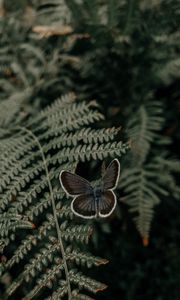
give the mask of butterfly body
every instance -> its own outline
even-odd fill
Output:
[[[98,187],[94,188],[94,198],[97,203],[100,201],[102,195],[102,191],[101,187]]]
[[[60,176],[60,181],[63,188],[66,193],[70,196],[74,197],[74,198],[71,204],[71,208],[74,214],[83,218],[89,219],[97,217],[103,217],[103,218],[108,216],[112,213],[115,208],[116,204],[116,196],[113,191],[116,187],[119,177],[120,170],[120,166],[119,161],[115,158],[108,167],[103,177],[100,185],[94,188],[92,186],[89,181],[77,175],[67,171],[61,171]]]
[[[95,187],[93,190],[94,202],[96,203],[94,203],[96,215],[94,216],[99,217],[99,213],[100,203],[102,201],[101,197],[102,199],[102,188],[100,187]]]

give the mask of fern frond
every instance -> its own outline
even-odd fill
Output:
[[[180,78],[180,74],[179,70],[180,66],[180,59],[178,58],[177,58],[170,60],[165,66],[164,64],[160,70],[158,70],[158,74],[157,74],[164,84],[168,85],[169,84],[175,80]]]
[[[9,235],[9,231],[13,231],[12,232],[19,228],[33,228],[33,224],[29,222],[29,221],[25,219],[23,221],[23,216],[19,215],[17,215],[10,213],[6,213],[6,212],[2,214],[1,213],[0,226],[0,237],[6,237]]]
[[[154,140],[159,138],[158,132],[161,130],[164,123],[164,119],[162,115],[163,109],[162,104],[157,101],[150,101],[145,105],[147,106],[141,105],[139,108],[133,115],[129,121],[127,125],[127,129],[128,135],[132,143],[132,150],[135,158],[141,165],[145,160],[149,152],[151,144]]]
[[[53,292],[52,295],[45,299],[46,300],[58,300],[63,298],[67,293],[67,286],[65,282],[61,281],[60,281],[58,285],[59,286],[56,291]]]
[[[148,195],[148,190],[151,194],[153,192],[147,188],[145,184],[147,184],[146,179],[143,175],[143,170],[139,170],[139,171],[135,168],[134,173],[128,174],[128,171],[124,172],[124,176],[121,177],[121,185],[124,189],[127,196],[125,196],[124,200],[130,207],[130,212],[138,214],[139,215],[135,218],[135,222],[138,229],[143,237],[148,236],[150,228],[150,226],[152,218],[153,210],[152,211],[153,206],[152,199],[149,199],[150,195]],[[126,180],[127,175],[128,176],[128,180]]]
[[[60,282],[59,285],[60,287],[49,297],[44,300],[58,300],[62,298],[67,294],[67,288],[65,284],[66,283]],[[80,293],[79,294],[79,290],[73,290],[72,293],[72,300],[93,300],[95,299],[88,296],[84,295]]]
[[[99,143],[108,142],[114,139],[120,129],[116,128],[94,130],[89,128],[82,128],[84,129],[80,130],[73,134],[74,133],[69,134],[63,133],[60,137],[56,138],[42,148],[46,152],[48,152],[51,148],[55,149],[57,148],[60,149],[61,147],[68,146],[76,146],[81,142],[86,143],[84,144],[95,143]]]
[[[82,243],[88,243],[90,237],[92,233],[92,229],[90,226],[84,225],[74,225],[70,227],[69,225],[67,228],[67,222],[63,222],[61,226],[62,234],[65,240],[71,242],[76,240]]]
[[[99,291],[101,291],[107,288],[108,287],[104,284],[98,282],[88,277],[83,275],[83,274],[79,272],[77,273],[76,271],[72,270],[70,272],[70,281],[74,284],[78,285],[79,289],[85,289],[91,292],[96,293]]]
[[[70,14],[68,9],[64,0],[54,0],[50,1],[44,0],[39,0],[33,3],[36,11],[36,19],[35,21],[39,23],[37,24],[43,24],[47,25],[48,24],[53,25],[51,24],[56,23],[60,25],[68,24],[70,20]]]
[[[22,215],[10,213],[11,212],[5,212],[0,214],[1,218],[0,219],[0,253],[4,253],[4,249],[10,242],[11,241],[15,239],[15,235],[14,233],[19,229],[30,229],[34,228],[34,224],[29,221],[27,217],[23,217]]]
[[[119,130],[115,128],[94,130],[89,125],[104,118],[99,112],[95,101],[88,103],[84,102],[74,103],[74,94],[69,94],[56,102],[37,116],[33,117],[27,121],[28,128],[18,126],[3,133],[1,149],[7,148],[7,152],[1,151],[0,155],[2,159],[0,167],[2,176],[0,191],[0,214],[23,215],[27,221],[20,220],[21,224],[14,224],[13,235],[10,239],[8,229],[2,241],[7,248],[11,246],[12,238],[16,240],[16,232],[19,227],[31,226],[32,232],[21,241],[15,251],[1,267],[1,273],[10,270],[18,264],[23,265],[23,270],[18,270],[16,280],[9,286],[4,295],[5,299],[15,293],[18,288],[25,286],[26,298],[31,299],[42,294],[45,286],[49,287],[50,292],[55,299],[64,295],[73,296],[70,284],[77,285],[81,288],[85,287],[89,290],[95,292],[104,288],[105,286],[79,273],[70,273],[74,265],[80,267],[84,265],[89,267],[107,263],[106,261],[76,249],[73,244],[87,243],[92,233],[92,228],[88,225],[73,224],[73,215],[61,189],[57,187],[59,174],[62,169],[73,171],[79,160],[103,159],[109,156],[120,156],[125,153],[129,145],[114,141]],[[50,288],[60,280],[60,284],[55,292]],[[32,287],[31,291],[27,288],[27,281]],[[35,282],[37,275],[39,280]],[[51,211],[53,206],[53,215]]]
[[[20,120],[19,113],[21,111],[22,105],[23,100],[21,96],[22,94],[16,92],[16,94],[15,94],[8,99],[1,101],[0,106],[0,111],[2,111],[5,113],[1,114],[0,125],[0,127],[2,127],[6,128],[8,125],[9,124],[16,121],[17,123],[17,116]],[[26,97],[26,95],[27,94],[23,93],[24,97]],[[11,109],[8,108],[11,107]]]
[[[77,265],[85,265],[90,268],[91,267],[94,265],[97,266],[103,265],[108,263],[108,261],[104,259],[99,258],[91,255],[91,254],[81,252],[80,250],[72,250],[70,246],[69,248],[66,249],[66,255],[67,259],[71,260],[76,262]]]
[[[134,220],[136,224],[138,230],[143,238],[149,238],[149,234],[150,230],[151,222],[154,215],[154,206],[160,203],[161,197],[165,197],[169,195],[169,192],[165,182],[162,178],[161,164],[156,162],[149,163],[144,166],[131,168],[131,170],[126,170],[122,173],[121,180],[121,186],[124,190],[126,195],[122,200],[130,206],[130,212],[135,215]],[[164,176],[167,178],[167,174]]]
[[[78,290],[74,290],[72,294],[73,294],[72,300],[95,300],[95,299],[88,296],[84,295],[80,293],[79,292]]]
[[[148,243],[151,223],[154,215],[154,207],[165,197],[176,191],[175,194],[177,193],[177,188],[172,175],[169,171],[162,171],[166,166],[170,165],[167,160],[163,159],[163,152],[160,148],[170,142],[168,138],[163,137],[161,132],[164,124],[163,109],[162,103],[155,101],[151,101],[141,106],[134,114],[133,118],[128,122],[129,136],[132,141],[132,158],[130,162],[130,168],[122,171],[121,178],[121,186],[124,190],[125,196],[122,200],[130,206],[129,211],[133,213],[136,226],[142,237],[145,245]],[[159,153],[154,156],[154,147],[159,147],[162,158],[161,160]],[[170,190],[170,181],[173,187]]]

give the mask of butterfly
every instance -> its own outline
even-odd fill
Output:
[[[93,188],[90,182],[76,174],[63,170],[61,171],[60,176],[60,181],[61,185],[64,190],[69,196],[74,197],[71,203],[71,209],[74,214],[80,217],[87,219],[91,219],[97,217],[103,217],[101,218],[107,217],[113,212],[116,206],[117,201],[116,196],[113,191],[116,187],[119,179],[120,171],[120,164],[118,159],[114,159],[109,165],[106,170],[102,178],[101,183],[98,187]]]

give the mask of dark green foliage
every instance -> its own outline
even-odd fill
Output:
[[[96,1],[96,10],[92,4],[91,9],[87,9],[85,0],[80,2],[68,0],[67,3],[72,13],[78,31],[89,32],[91,37],[88,42],[88,49],[83,52],[83,60],[80,71],[83,79],[86,93],[92,97],[98,98],[104,110],[105,115],[109,118],[113,118],[114,124],[124,124],[125,131],[132,144],[132,151],[124,163],[120,187],[124,194],[123,201],[129,205],[131,210],[135,215],[134,220],[143,239],[147,240],[154,211],[154,206],[168,196],[177,198],[179,190],[174,178],[174,173],[179,171],[179,163],[176,159],[173,164],[170,148],[174,137],[167,133],[167,128],[171,127],[172,121],[177,127],[178,117],[176,113],[176,121],[169,112],[169,101],[172,101],[171,109],[172,113],[177,108],[178,91],[171,94],[171,100],[162,95],[161,91],[174,82],[174,90],[178,84],[176,81],[179,77],[178,67],[179,57],[178,53],[180,48],[178,27],[179,11],[177,7],[177,0],[168,5],[165,1],[123,1]],[[77,19],[75,13],[79,9],[84,17]],[[173,16],[173,22],[164,21]],[[93,11],[96,22],[90,15]]]
[[[179,61],[180,42],[179,25],[180,13],[178,0],[127,0],[123,1],[115,0],[59,0],[17,1],[15,6],[10,5],[10,1],[5,0],[4,6],[5,12],[0,21],[0,76],[0,214],[0,247],[2,254],[1,259],[0,299],[22,299],[25,295],[30,299],[67,299],[68,283],[72,288],[72,299],[91,300],[91,293],[106,288],[92,277],[109,285],[107,292],[96,294],[96,299],[151,300],[179,300],[179,211],[179,195],[180,191],[177,173],[180,169],[180,164],[178,159],[179,119]],[[110,219],[94,222],[92,235],[92,226],[73,217],[69,203],[60,187],[58,177],[61,169],[76,170],[81,174],[95,180],[95,165],[99,169],[96,160],[103,160],[108,157],[120,157],[131,144],[131,150],[121,158],[121,175],[117,190],[118,206],[115,214]],[[59,229],[65,251],[64,256],[60,240],[57,236],[58,229],[52,208],[54,200]],[[105,264],[107,258],[111,263],[103,268],[98,272],[93,269],[87,276],[86,268]],[[82,245],[87,243],[91,234],[93,239],[93,244],[89,244],[88,248]],[[101,259],[90,254],[90,250],[106,259]],[[129,143],[123,144],[120,140],[127,139]],[[52,186],[53,202],[49,194]],[[141,236],[145,249],[140,241],[138,233]],[[68,277],[66,270],[66,261],[68,268]]]

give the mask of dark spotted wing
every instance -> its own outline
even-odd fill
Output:
[[[119,159],[114,159],[109,165],[106,170],[102,180],[102,188],[104,191],[107,190],[112,190],[116,188],[119,179],[120,169],[120,164],[118,160]]]
[[[88,194],[92,193],[93,189],[90,183],[85,179],[81,177],[76,174],[71,173],[63,170],[60,174],[60,182],[65,192],[69,194],[71,196],[75,196],[83,194]]]
[[[103,191],[98,204],[98,215],[101,217],[107,217],[112,213],[116,206],[116,201],[117,203],[116,197],[114,193],[115,192],[108,190],[110,191]]]
[[[87,194],[76,196],[78,197],[75,197],[71,204],[71,210],[72,210],[74,214],[83,218],[89,219],[93,218],[97,216],[97,210],[95,201],[93,192],[92,194],[87,195]]]

